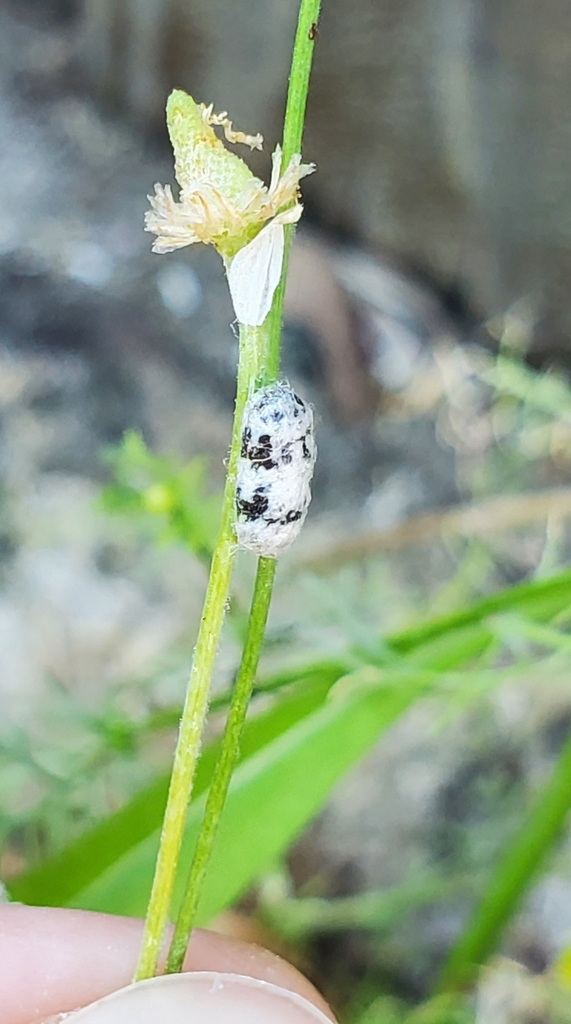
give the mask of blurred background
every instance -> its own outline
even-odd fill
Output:
[[[252,169],[268,181],[269,155],[280,137],[297,4],[282,0],[3,0],[0,7],[0,649],[0,874],[7,882],[63,847],[135,794],[168,764],[204,589],[201,531],[221,489],[231,421],[237,343],[221,261],[203,246],[156,257],[141,226],[154,183],[174,181],[164,121],[165,96],[176,86],[228,113],[240,130],[265,135],[265,153],[252,155]],[[571,365],[571,10],[562,0],[325,0],[317,38],[303,154],[319,171],[302,183],[306,211],[293,250],[286,302],[283,371],[317,410],[319,458],[312,511],[302,538],[280,567],[265,660],[268,672],[292,661],[363,649],[413,622],[454,611],[506,586],[549,576],[567,565],[570,557]],[[424,999],[488,872],[565,743],[571,718],[567,641],[556,644],[559,661],[516,659],[551,647],[512,623],[501,633],[517,671],[475,699],[414,707],[342,786],[284,859],[220,926],[286,951],[325,991],[345,1020],[400,1020],[398,1006]],[[502,950],[510,957],[478,998],[480,1021],[531,1020],[527,990],[571,943],[571,848],[564,838],[512,924]],[[181,479],[188,508],[200,504],[204,521],[190,543],[169,512]],[[239,643],[229,630],[221,649],[215,686],[225,689],[236,667]],[[252,565],[239,557],[235,592],[246,602]],[[397,896],[381,913],[374,901],[389,890]],[[513,1016],[497,1008],[512,990]],[[298,897],[316,901],[296,917]],[[490,668],[507,667],[504,647]]]

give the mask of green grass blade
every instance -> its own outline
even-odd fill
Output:
[[[130,850],[156,832],[161,822],[167,795],[169,777],[166,773],[137,795],[122,808],[65,848],[59,855],[13,880],[8,886],[11,898],[23,902],[54,906],[64,905]],[[250,720],[245,726],[240,759],[246,759],[311,712],[323,702],[336,675],[324,671],[305,681],[299,692],[290,694],[265,713]],[[204,749],[197,772],[195,792],[197,798],[207,789],[220,744],[216,742]]]
[[[565,744],[549,780],[531,807],[523,826],[508,846],[489,883],[486,893],[451,952],[442,971],[438,986],[440,990],[454,990],[468,986],[473,980],[478,968],[496,948],[504,928],[541,868],[554,843],[559,836],[571,807],[571,734]]]
[[[342,774],[362,757],[383,732],[415,699],[425,686],[413,682],[396,690],[360,693],[346,699],[332,700],[239,766],[234,776],[198,912],[198,923],[207,921],[238,898],[255,879],[275,861],[319,809]],[[158,839],[156,834],[137,846],[70,902],[80,908],[135,915],[144,912]],[[176,907],[181,896],[181,882],[190,859],[203,809],[202,799],[191,804],[180,862],[182,870],[174,902]]]
[[[427,639],[410,649],[407,656],[396,664],[420,667],[429,670],[443,672],[474,660],[485,653],[496,640],[495,633],[485,625],[477,624],[459,627]]]
[[[272,878],[268,884],[269,894],[263,889],[260,909],[262,920],[290,942],[298,943],[313,935],[352,929],[367,929],[379,935],[387,931],[400,919],[423,906],[466,892],[467,887],[474,889],[479,881],[473,875],[444,877],[423,869],[417,870],[398,885],[379,891],[369,890],[349,896],[332,899],[317,897],[296,898],[288,895],[275,897],[271,894]]]
[[[399,654],[405,654],[425,643],[454,630],[482,622],[489,616],[508,610],[517,610],[531,619],[547,621],[571,604],[571,570],[567,570],[552,577],[528,582],[502,590],[465,609],[431,620],[387,638],[386,643]]]
[[[448,671],[469,664],[491,648],[497,633],[484,622],[487,617],[506,611],[516,611],[529,621],[546,622],[571,605],[571,572],[565,572],[547,580],[539,580],[502,591],[461,612],[433,620],[388,639],[387,646],[396,656],[384,666],[384,687],[390,686],[391,670],[396,684],[409,686],[408,678],[403,684],[398,669],[421,668],[436,672]],[[68,847],[58,856],[12,881],[9,887],[12,898],[25,902],[63,905],[111,868],[116,860],[153,835],[160,822],[164,807],[167,784],[166,776],[154,782],[125,806]],[[346,673],[352,660],[345,659],[325,660],[314,664],[283,671],[268,681],[268,689],[293,683],[293,691],[283,702],[247,724],[242,757],[247,758],[316,708],[316,692],[320,691],[319,704],[333,682]],[[197,777],[197,795],[205,791],[209,781],[217,748],[205,749]],[[424,693],[432,688],[425,680]]]

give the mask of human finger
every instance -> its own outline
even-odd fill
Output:
[[[0,908],[0,1024],[27,1024],[54,1014],[76,1009],[126,985],[132,980],[141,941],[143,922],[136,919],[73,910],[7,905]],[[332,1019],[331,1012],[320,995],[302,975],[284,960],[262,948],[198,928],[193,933],[184,965],[184,971],[213,971],[243,975],[269,982],[302,996]]]

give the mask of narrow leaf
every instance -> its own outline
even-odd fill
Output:
[[[282,853],[321,806],[337,780],[370,749],[380,735],[405,709],[420,691],[415,682],[399,690],[361,693],[344,700],[332,700],[241,765],[236,772],[226,805],[199,910],[199,923],[207,921],[238,898],[252,881]],[[146,906],[159,835],[155,835],[137,846],[70,902],[76,907],[132,915],[142,915]],[[191,805],[181,859],[181,879],[185,876],[201,817],[203,799]],[[175,905],[181,896],[180,886],[175,895]]]
[[[63,850],[59,855],[13,880],[9,885],[10,897],[15,900],[52,906],[64,905],[130,850],[154,834],[161,824],[170,776],[165,774],[137,795],[127,804]],[[244,731],[240,757],[246,759],[312,711],[322,703],[335,677],[324,672],[306,681],[299,691],[284,698],[266,712],[247,722]],[[205,748],[200,761],[195,782],[194,794],[197,799],[208,787],[219,745],[218,741]]]
[[[481,622],[489,616],[505,610],[519,610],[529,618],[541,621],[547,621],[571,604],[571,570],[566,570],[552,577],[528,582],[502,590],[465,609],[431,620],[387,638],[387,642],[394,651],[404,654],[416,648],[421,644],[462,627]]]
[[[544,863],[546,858],[563,827],[571,806],[571,734],[565,744],[549,780],[533,804],[524,823],[505,851],[487,887],[486,894],[476,909],[445,963],[439,983],[439,990],[461,989],[473,981],[478,968],[495,949],[506,925]]]

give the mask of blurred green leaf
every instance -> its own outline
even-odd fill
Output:
[[[567,381],[563,376],[552,372],[538,373],[521,360],[503,356],[499,356],[491,367],[481,375],[484,380],[502,394],[507,395],[527,405],[552,417],[559,417],[571,423],[571,390]]]
[[[416,697],[419,683],[412,681],[399,690],[368,693],[329,702],[242,763],[235,773],[204,888],[198,916],[199,923],[208,921],[242,894],[249,884],[281,854],[321,806],[337,780],[370,748],[380,735]],[[159,837],[155,834],[129,852],[70,902],[76,907],[135,915],[145,913]],[[191,804],[180,862],[180,879],[184,879],[202,815],[203,799]],[[181,896],[179,884],[175,891],[175,906]]]
[[[397,634],[385,641],[395,653],[404,654],[437,638],[468,626],[480,623],[490,616],[506,610],[517,610],[531,619],[543,622],[549,620],[571,605],[571,570],[564,570],[556,575],[513,586],[491,595],[469,607],[447,615],[432,619]]]
[[[274,893],[274,879],[270,878],[264,882],[259,901],[259,912],[263,921],[289,941],[297,943],[316,933],[340,932],[349,929],[367,929],[379,934],[386,931],[404,916],[425,906],[481,886],[481,880],[473,876],[454,875],[448,878],[417,866],[400,884],[380,891],[368,890],[349,896],[332,899],[317,897],[297,898],[279,891]],[[276,884],[281,888],[279,878]]]
[[[439,986],[443,990],[463,989],[473,982],[478,968],[495,949],[503,930],[523,896],[542,867],[554,843],[559,837],[571,808],[571,734],[565,744],[549,780],[535,799],[523,825],[506,849],[490,880],[485,894],[450,953],[442,971]]]
[[[155,455],[148,450],[141,436],[135,431],[127,431],[119,445],[105,450],[103,457],[112,470],[114,481],[104,488],[100,501],[102,509],[107,513],[122,514],[141,519],[156,519],[161,525],[159,539],[165,543],[176,541],[184,542],[202,561],[209,562],[217,534],[220,515],[220,496],[206,493],[206,461],[196,457],[183,467],[178,467],[171,459]]]
[[[203,919],[230,901],[279,855],[325,800],[339,776],[364,753],[386,726],[413,702],[447,682],[446,672],[478,666],[499,641],[494,630],[485,620],[501,612],[514,611],[531,621],[548,622],[571,605],[571,572],[508,589],[456,614],[442,617],[388,639],[380,646],[377,666],[365,666],[358,657],[328,661],[280,672],[270,685],[293,685],[293,691],[266,713],[248,721],[242,752],[242,764],[233,783],[202,911]],[[168,780],[163,777],[53,860],[17,879],[11,886],[12,898],[51,905],[70,904],[126,912],[142,912],[146,901]],[[200,765],[185,846],[185,855],[188,859],[202,808],[198,798],[208,784],[217,747],[206,748]],[[481,672],[467,671],[461,680],[451,680],[469,690],[474,681],[481,687]],[[345,676],[338,684],[337,699],[317,713],[331,685]],[[487,669],[485,684],[493,686],[494,670]],[[504,674],[497,669],[498,683]]]
[[[160,827],[168,789],[169,775],[165,773],[122,808],[71,844],[56,857],[16,878],[9,886],[11,898],[24,902],[55,906],[64,905],[113,864],[121,856],[152,834]],[[245,726],[240,757],[244,760],[313,710],[323,701],[335,677],[324,671],[307,679],[298,691],[286,696],[266,712],[248,721]],[[194,792],[196,799],[207,789],[219,748],[218,741],[205,748],[197,770]]]
[[[456,995],[440,995],[421,1004],[412,1010],[408,1009],[405,1003],[392,997],[383,995],[376,999],[363,1011],[356,1018],[352,1017],[352,1024],[472,1024],[475,1019],[475,1015],[467,1000]]]
[[[432,998],[425,1002],[404,1017],[403,1024],[471,1024],[475,1019],[475,1013],[468,1000],[455,994],[445,993]]]

